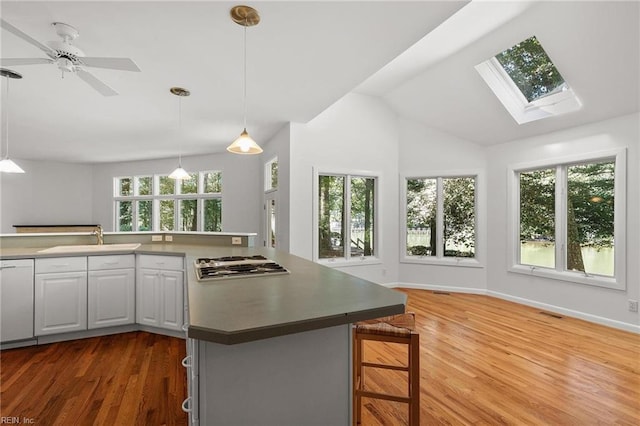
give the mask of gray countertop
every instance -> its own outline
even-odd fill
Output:
[[[186,271],[188,295],[188,337],[224,344],[235,344],[350,323],[404,312],[406,301],[404,294],[299,257],[271,249],[168,244],[143,244],[136,250],[101,253],[106,255],[127,253],[186,256]],[[265,276],[199,282],[196,277],[193,263],[197,257],[214,257],[261,254],[279,263],[291,272],[285,275]],[[51,254],[40,254],[37,248],[20,249],[1,249],[0,254],[1,259],[55,257]],[[95,255],[97,253],[73,253],[66,256]],[[57,253],[56,257],[65,256]]]

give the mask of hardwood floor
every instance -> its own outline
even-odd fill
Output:
[[[571,318],[545,315],[537,309],[486,296],[462,294],[437,294],[425,290],[397,289],[408,294],[408,309],[416,312],[416,324],[421,336],[421,425],[509,424],[514,425],[640,425],[640,336]],[[363,425],[406,425],[407,412],[406,405],[369,400],[364,402]],[[406,380],[401,374],[390,378],[371,370],[367,384],[373,387],[405,389]],[[403,360],[401,349],[389,344],[369,348],[367,359]]]
[[[421,340],[421,425],[428,425],[593,425],[597,424],[640,425],[640,336],[566,317],[562,318],[541,314],[540,310],[485,296],[458,294],[435,294],[429,291],[400,289],[409,295],[408,309],[415,312]],[[26,417],[41,425],[187,425],[187,418],[179,407],[186,396],[185,372],[180,363],[185,354],[184,340],[138,332],[4,351],[0,352],[0,415]],[[365,426],[406,424],[406,405],[364,399],[363,422]],[[366,383],[373,388],[402,389],[406,382],[402,374],[377,374],[371,370]],[[402,349],[389,344],[375,347],[367,346],[366,359],[403,360]]]
[[[30,419],[37,425],[185,425],[189,422],[186,415],[180,408],[186,394],[186,375],[180,363],[185,355],[185,340],[142,332],[128,333],[25,348],[5,350],[0,353],[0,416],[14,417]]]

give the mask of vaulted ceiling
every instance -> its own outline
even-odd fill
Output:
[[[261,23],[247,30],[247,122],[250,133],[258,141],[268,140],[285,122],[307,122],[350,91],[378,96],[385,100],[397,113],[453,135],[482,144],[494,144],[638,111],[640,94],[639,3],[617,2],[363,1],[297,1],[287,2],[255,1],[249,4],[260,11]],[[220,152],[242,131],[243,103],[243,28],[230,21],[229,11],[236,3],[221,1],[137,1],[32,2],[3,0],[0,7],[2,18],[41,43],[59,39],[51,23],[60,21],[75,27],[80,35],[73,43],[88,56],[129,57],[143,70],[139,73],[92,68],[91,72],[119,92],[119,96],[103,97],[75,75],[63,75],[54,64],[11,66],[25,78],[11,81],[9,105],[3,92],[3,108],[9,107],[11,156],[17,158],[93,163],[170,157],[177,155],[179,137],[184,156]],[[536,35],[585,106],[579,112],[518,126],[472,67],[530,35]],[[3,29],[0,44],[2,58],[45,57],[44,52]],[[179,101],[168,90],[175,85],[191,90],[191,97],[181,99],[182,124],[179,128]]]

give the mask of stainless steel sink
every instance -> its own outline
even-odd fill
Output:
[[[63,253],[86,252],[107,252],[112,251],[135,250],[142,244],[139,243],[125,243],[121,244],[106,244],[100,245],[96,244],[82,245],[65,245],[52,247],[38,251],[40,253]]]

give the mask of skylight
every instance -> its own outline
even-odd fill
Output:
[[[580,108],[580,102],[549,57],[536,37],[532,36],[501,52],[475,67],[478,72],[517,122],[521,124],[547,117],[574,111]]]

